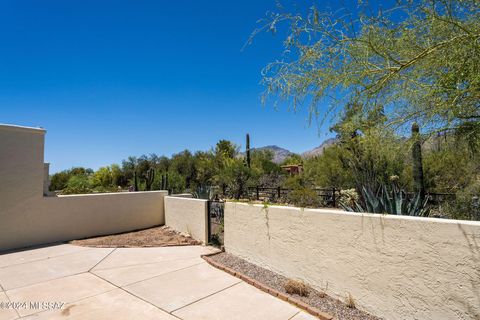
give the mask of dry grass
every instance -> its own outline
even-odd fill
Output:
[[[353,309],[356,308],[355,304],[355,300],[354,300],[352,295],[349,292],[346,298],[346,301],[345,302],[346,306]]]
[[[303,282],[302,281],[289,279],[285,284],[284,287],[285,291],[290,294],[295,294],[307,297],[310,291],[310,288]]]

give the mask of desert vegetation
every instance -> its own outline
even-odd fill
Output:
[[[265,87],[264,101],[286,102],[296,111],[307,108],[311,121],[328,122],[336,140],[314,156],[291,155],[281,163],[275,162],[273,152],[251,148],[250,135],[246,136],[245,146],[240,147],[227,140],[220,140],[211,150],[193,152],[185,150],[169,157],[154,154],[132,157],[96,171],[83,168],[74,168],[54,174],[51,178],[51,189],[67,193],[76,193],[127,190],[150,190],[167,189],[174,193],[186,191],[237,199],[252,198],[249,188],[262,187],[289,189],[289,194],[266,200],[285,202],[301,206],[316,207],[324,205],[314,188],[334,188],[339,191],[340,204],[348,210],[468,219],[480,219],[480,107],[480,7],[477,0],[425,0],[416,2],[399,1],[389,8],[373,8],[362,1],[355,12],[329,12],[314,6],[278,7],[260,20],[248,43],[253,45],[258,33],[271,32],[283,38],[284,51],[279,53],[279,58],[266,66],[262,73]],[[301,165],[303,170],[297,174],[288,174],[280,167],[286,164]],[[433,206],[428,202],[432,193],[446,194]]]

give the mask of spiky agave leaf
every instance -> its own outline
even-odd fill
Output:
[[[341,204],[342,208],[348,211],[376,213],[383,213],[399,215],[424,216],[428,215],[428,205],[427,207],[428,197],[422,202],[420,193],[417,193],[414,198],[410,200],[405,192],[395,185],[392,186],[391,194],[385,185],[381,185],[375,194],[367,187],[363,186],[362,189],[362,196],[365,207],[364,207],[356,201],[354,207],[352,207]]]

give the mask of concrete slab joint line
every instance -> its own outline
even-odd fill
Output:
[[[90,272],[97,266],[106,259],[115,251],[118,249],[116,248],[113,249],[104,257],[99,261],[92,267],[87,271]]]
[[[201,256],[207,263],[236,277],[275,297],[279,298],[292,304],[299,308],[304,310],[322,320],[336,320],[333,316],[329,314],[319,310],[305,303],[304,302],[284,293],[276,290],[265,285],[256,280],[238,272],[218,262],[211,259],[210,257],[219,253],[212,254],[204,255]]]
[[[241,281],[238,277],[233,277],[213,267],[200,257],[202,253],[208,253],[212,250],[198,245],[187,248],[136,249],[92,248],[74,256],[50,258],[50,256],[70,250],[77,250],[77,247],[68,245],[15,253],[11,256],[0,256],[0,262],[6,265],[7,272],[0,272],[1,289],[8,290],[8,296],[5,291],[0,291],[0,301],[60,301],[66,304],[60,309],[38,309],[0,310],[0,320],[27,319],[49,320],[70,318],[81,319],[144,319],[148,320],[209,319],[214,316],[218,319],[242,319],[300,320],[313,319],[312,316],[290,304],[274,298]],[[96,271],[98,267],[117,265],[119,269],[138,261],[172,264],[168,267],[162,267],[155,276],[151,269],[133,269],[126,272],[98,275]],[[183,257],[197,254],[195,258],[181,264],[171,262],[172,256]],[[16,263],[27,260],[32,261],[21,266]],[[132,278],[131,273],[143,273],[143,276],[136,275]],[[46,259],[37,260],[42,254]],[[46,272],[47,276],[37,278]],[[12,278],[21,278],[15,282]],[[124,281],[122,275],[128,277]]]

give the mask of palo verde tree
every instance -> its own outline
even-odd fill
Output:
[[[279,6],[279,12],[269,12],[266,19],[261,20],[261,25],[251,36],[263,31],[284,31],[285,27],[278,27],[285,23],[287,31],[284,43],[285,49],[282,58],[268,65],[263,71],[263,82],[266,87],[266,96],[273,95],[292,102],[294,110],[307,103],[312,116],[326,115],[331,109],[351,103],[358,103],[366,114],[378,108],[384,108],[388,119],[387,125],[407,125],[414,121],[419,122],[426,133],[441,130],[458,129],[466,136],[474,139],[480,135],[480,2],[476,0],[423,0],[417,1],[399,0],[394,7],[383,10],[369,7],[364,2],[360,3],[356,12],[338,11],[334,13],[323,12],[316,5],[297,13]]]

